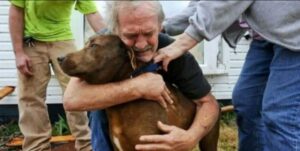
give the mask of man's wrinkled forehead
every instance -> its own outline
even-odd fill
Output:
[[[126,28],[122,28],[122,33],[123,35],[127,35],[142,34],[150,34],[156,32],[156,28],[158,27],[155,26],[151,26],[147,27],[141,26],[140,28],[130,27]]]
[[[124,13],[120,14],[118,18],[119,27],[119,31],[120,29],[122,33],[138,33],[136,32],[142,33],[146,33],[153,32],[157,30],[157,28],[160,28],[160,23],[158,22],[158,18],[157,14],[147,11],[143,11],[145,12],[135,12],[131,13],[131,16],[129,16]]]
[[[156,13],[156,10],[153,4],[148,2],[144,2],[142,3],[140,2],[135,5],[131,4],[132,5],[124,5],[124,4],[119,7],[117,12],[118,20],[120,20],[120,17],[124,18],[122,17],[129,18],[127,17],[135,18],[141,20],[148,20],[150,18],[155,17],[153,18],[158,18],[158,13]]]
[[[118,10],[135,10],[139,8],[145,9],[149,9],[153,11],[154,12],[156,8],[153,1],[124,1],[120,2],[118,6]]]

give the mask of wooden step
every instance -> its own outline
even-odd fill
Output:
[[[52,136],[50,142],[53,143],[57,143],[70,142],[75,141],[75,138],[71,135],[66,135],[64,136]],[[7,143],[6,142],[6,146],[11,147],[15,147],[22,146],[23,138],[21,137],[16,137],[12,139]]]
[[[6,86],[0,89],[0,100],[6,96],[11,94],[15,89],[15,87],[13,86]]]

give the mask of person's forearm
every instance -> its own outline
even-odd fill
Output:
[[[189,134],[192,135],[195,142],[198,142],[211,130],[218,119],[219,117],[219,106],[217,102],[212,94],[209,94],[203,98],[200,99],[202,100],[196,100],[197,107],[195,116],[194,121],[188,131]]]
[[[137,91],[136,90],[134,80],[127,80],[120,82],[116,83],[112,83],[100,85],[78,84],[78,82],[85,82],[78,79],[72,78],[71,79],[65,92],[63,100],[65,109],[68,110],[78,111],[82,111],[100,109],[106,108],[115,105],[127,102],[141,97],[139,92]],[[74,87],[73,82],[77,83],[76,85],[77,89],[68,89],[68,87]]]
[[[167,102],[169,103],[173,102],[172,99],[169,95],[169,90],[167,90],[165,83],[161,75],[152,73],[145,73],[133,78],[129,79],[119,82],[115,82],[106,84],[102,84],[92,85],[85,82],[77,78],[72,78],[69,82],[65,91],[63,100],[65,109],[73,111],[83,111],[90,110],[101,109],[124,103],[135,100],[139,98],[143,98],[149,100],[157,102],[165,107]]]
[[[95,32],[96,32],[104,28],[105,28],[105,24],[103,18],[99,13],[100,12],[93,12],[95,13],[87,14],[86,16],[88,21],[90,25],[94,31]]]
[[[199,41],[197,41],[187,34],[186,33],[182,33],[184,34],[179,35],[175,42],[172,44],[170,44],[174,46],[174,48],[177,48],[183,51],[184,52],[186,52],[193,48],[196,44],[197,45],[198,42],[201,42]]]
[[[24,23],[24,12],[23,8],[20,8],[16,6],[12,5],[11,4],[9,11],[9,26],[10,34],[13,46],[13,47],[15,54],[21,53],[25,53],[23,51],[23,41]]]

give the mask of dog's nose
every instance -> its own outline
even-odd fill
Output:
[[[60,64],[64,61],[65,57],[66,56],[60,56],[62,57],[58,57],[57,60],[59,63]]]

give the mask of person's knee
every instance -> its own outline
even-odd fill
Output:
[[[245,93],[246,95],[247,91],[245,91],[239,88],[238,85],[237,85],[233,91],[232,96],[232,104],[234,105],[235,111],[240,111],[245,110],[244,108],[246,107],[248,102],[246,96],[245,98]]]

